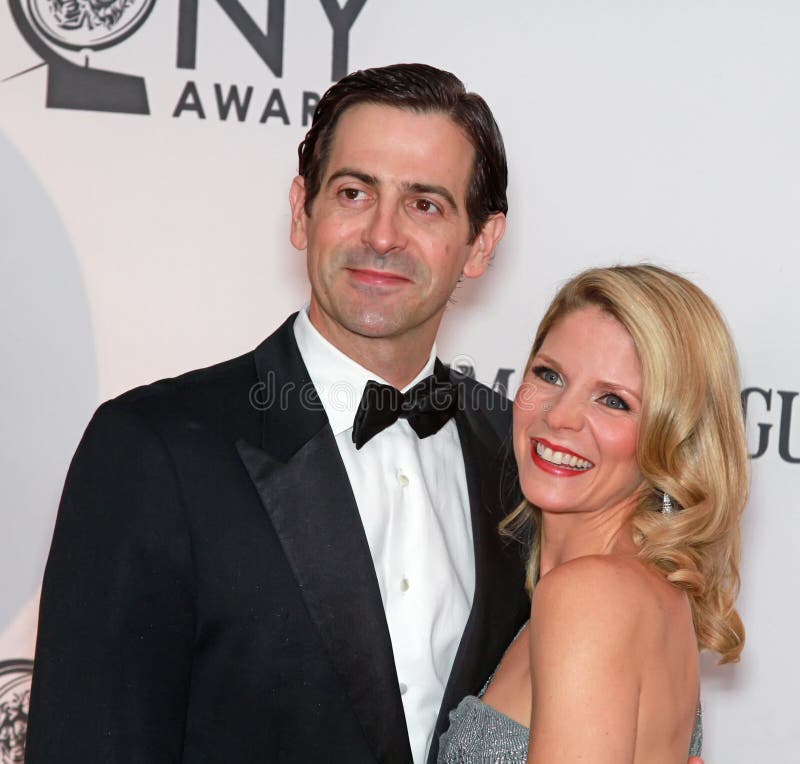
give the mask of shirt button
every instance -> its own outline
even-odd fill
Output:
[[[400,683],[399,686],[399,690],[401,695],[405,695],[408,689],[407,685],[404,683]]]
[[[397,479],[400,485],[404,487],[409,484],[409,479],[402,471],[398,471],[397,475]]]
[[[400,584],[400,588],[401,592],[407,592],[410,587],[410,585],[408,579],[404,577],[401,582]]]

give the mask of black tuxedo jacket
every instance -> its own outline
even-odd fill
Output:
[[[330,761],[408,763],[411,756],[390,638],[365,533],[334,438],[295,343],[291,318],[252,353],[211,368],[136,389],[100,407],[88,427],[68,473],[44,580],[31,701],[26,761],[30,764],[181,762],[211,764]],[[476,586],[473,605],[445,693],[434,740],[447,725],[447,712],[485,681],[528,612],[520,550],[501,541],[495,527],[516,497],[514,475],[505,486],[510,412],[506,400],[470,379],[459,377],[461,404],[456,420],[466,467],[475,546]]]

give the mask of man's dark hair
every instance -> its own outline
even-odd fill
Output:
[[[343,113],[352,106],[365,103],[383,105],[424,113],[439,112],[449,117],[463,132],[474,148],[474,160],[466,197],[466,207],[470,224],[470,241],[474,240],[489,217],[496,213],[507,213],[507,164],[502,136],[487,104],[479,95],[467,92],[463,83],[451,73],[423,64],[398,64],[354,72],[330,87],[317,105],[310,129],[299,146],[299,175],[304,178],[306,194],[305,211],[310,216],[312,202],[318,194],[325,171],[336,126]]]

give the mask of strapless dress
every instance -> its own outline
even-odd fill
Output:
[[[450,726],[441,736],[436,764],[526,764],[530,729],[480,700],[494,677],[494,671],[478,695],[466,696],[449,715]],[[688,756],[700,756],[702,745],[702,710],[699,703]],[[528,624],[526,622],[511,642],[513,644]]]
[[[450,715],[450,727],[441,735],[437,764],[526,764],[530,730],[475,696],[466,696]],[[688,756],[700,756],[702,745],[702,718],[700,706],[698,708]]]

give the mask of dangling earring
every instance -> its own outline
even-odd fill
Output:
[[[671,498],[665,491],[663,494],[662,507],[661,511],[663,515],[667,515],[672,514],[673,510],[673,506]]]

